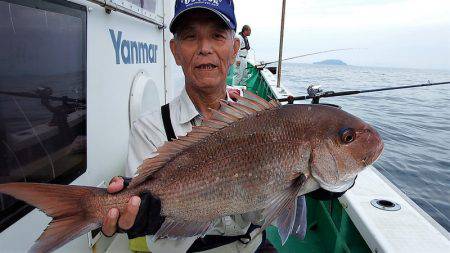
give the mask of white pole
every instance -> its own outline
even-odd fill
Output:
[[[281,25],[280,36],[279,53],[279,57],[277,75],[277,87],[280,87],[281,81],[282,63],[283,44],[284,40],[284,32],[285,14],[286,0],[283,0],[282,9]]]

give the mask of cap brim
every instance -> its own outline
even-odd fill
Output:
[[[179,13],[178,14],[178,15],[173,18],[170,24],[169,28],[170,32],[174,33],[174,25],[181,15],[184,14],[189,11],[196,9],[202,9],[207,10],[212,12],[222,19],[229,28],[235,31],[236,31],[236,27],[233,27],[229,18],[224,15],[218,11],[214,9],[205,7],[198,6],[195,6],[188,8]]]

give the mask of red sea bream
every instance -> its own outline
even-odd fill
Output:
[[[237,103],[223,101],[220,111],[215,111],[212,119],[204,120],[202,126],[196,127],[186,136],[166,144],[158,149],[159,156],[145,160],[127,189],[117,194],[107,194],[105,189],[91,187],[22,183],[0,184],[0,192],[16,197],[42,210],[54,219],[30,251],[35,252],[45,252],[52,251],[79,236],[101,226],[103,218],[111,207],[116,207],[123,212],[130,197],[144,191],[149,191],[161,200],[162,211],[165,221],[155,237],[183,237],[206,234],[215,220],[224,216],[262,210],[265,220],[264,229],[275,220],[284,242],[293,229],[297,196],[308,193],[320,187],[333,192],[344,191],[352,185],[358,172],[374,162],[382,154],[383,142],[375,129],[358,118],[336,107],[324,105],[281,105],[274,101],[268,102],[247,91]]]

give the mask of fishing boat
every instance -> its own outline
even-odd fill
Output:
[[[174,1],[152,0],[30,0],[24,1],[0,0],[2,51],[0,65],[0,89],[12,92],[29,92],[43,86],[52,87],[55,98],[66,96],[80,102],[77,110],[66,116],[69,127],[78,129],[76,134],[68,135],[56,126],[48,123],[53,115],[45,111],[41,99],[22,97],[13,99],[11,94],[0,94],[0,147],[2,158],[0,162],[0,183],[15,181],[28,181],[97,186],[105,186],[113,176],[124,174],[130,124],[144,112],[157,109],[175,97],[177,68],[169,48],[171,33],[167,30],[173,14]],[[290,238],[285,245],[281,245],[275,226],[268,229],[268,238],[280,252],[448,252],[450,248],[450,234],[438,224],[372,166],[358,176],[356,185],[337,201],[318,201],[308,198],[308,228],[305,240]],[[51,220],[41,212],[4,195],[0,195],[0,243],[2,252],[26,252]],[[109,239],[97,231],[93,231],[61,247],[57,252],[148,252],[145,239],[129,240],[122,233]],[[285,99],[294,94],[277,82],[276,69],[263,67],[250,57],[248,64],[248,78],[239,86],[253,92],[266,99]],[[56,100],[51,103],[56,107],[62,101]],[[232,71],[227,82],[232,85]]]

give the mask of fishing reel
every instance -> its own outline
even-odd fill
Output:
[[[323,94],[323,88],[322,90],[321,85],[313,85],[315,84],[308,86],[307,91],[308,95],[311,96],[317,96]]]
[[[324,92],[320,85],[313,85],[315,84],[308,86],[307,90],[308,96],[312,97],[312,104],[319,104],[319,102],[320,96],[324,94]]]
[[[312,99],[312,104],[320,104],[320,98],[324,96],[325,95],[329,95],[335,93],[332,91],[325,91],[320,87],[322,86],[317,84],[313,84],[309,86],[308,86],[307,90],[308,96],[308,98]],[[289,104],[293,104],[293,103],[295,99],[293,96],[291,96],[287,98],[287,100]],[[324,105],[328,105],[332,106],[339,107],[339,106],[331,104],[321,104]]]
[[[48,97],[52,95],[53,94],[53,90],[49,87],[45,86],[40,86],[33,92],[36,94],[41,97]]]
[[[311,84],[313,85],[308,86],[307,91],[309,97],[313,99],[312,104],[318,104],[321,95],[324,94],[323,90],[320,85],[315,84],[317,85]],[[295,99],[294,98],[293,96],[289,96],[287,99],[288,104],[293,104]]]
[[[308,96],[312,98],[311,104],[318,104],[336,107],[340,109],[342,108],[338,105],[326,103],[320,103],[320,101],[319,101],[322,96],[332,94],[335,92],[331,91],[324,91],[321,87],[321,85],[309,85],[307,89]]]
[[[312,99],[312,104],[319,104],[320,97],[325,94],[326,94],[321,87],[322,86],[317,84],[313,84],[309,86],[308,87],[307,89],[308,97]],[[289,104],[293,104],[294,100],[294,98],[295,97],[291,96],[287,98],[287,100]]]

